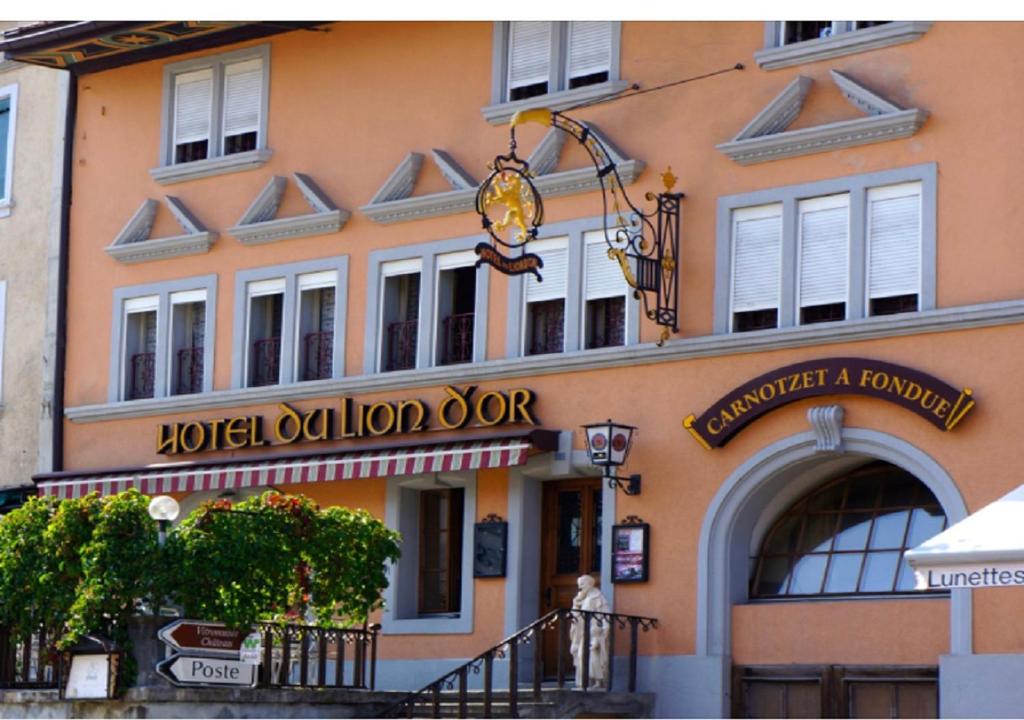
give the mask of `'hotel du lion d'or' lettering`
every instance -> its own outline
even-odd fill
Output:
[[[346,397],[340,398],[338,407],[320,407],[309,410],[299,410],[286,403],[278,404],[279,414],[270,421],[259,414],[165,424],[157,426],[157,452],[168,455],[308,442],[351,439],[421,432],[430,429],[432,413],[438,429],[459,430],[468,427],[486,427],[518,423],[537,425],[532,406],[536,398],[532,390],[519,388],[506,391],[492,390],[478,392],[477,387],[470,385],[460,389],[454,386],[443,387],[445,395],[432,411],[428,404],[418,399],[361,403]]]
[[[737,432],[761,415],[791,402],[810,397],[834,394],[854,394],[871,396],[901,405],[943,430],[952,430],[975,404],[970,389],[958,390],[938,379],[914,369],[879,361],[857,358],[830,358],[791,365],[766,373],[743,384],[720,399],[699,417],[690,414],[682,424],[700,444],[708,449],[725,445]]]

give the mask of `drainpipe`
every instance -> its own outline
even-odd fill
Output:
[[[70,216],[72,193],[73,152],[77,110],[78,81],[80,77],[73,70],[69,70],[63,150],[63,167],[57,286],[54,373],[52,412],[53,430],[51,472],[58,472],[64,469],[64,405],[66,350],[67,297],[70,225]]]

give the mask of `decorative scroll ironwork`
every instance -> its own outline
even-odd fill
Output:
[[[128,397],[132,399],[152,398],[154,394],[155,364],[155,353],[148,352],[132,354],[130,361],[130,383]]]
[[[588,126],[557,111],[535,109],[516,113],[510,123],[510,153],[494,158],[491,176],[481,185],[477,198],[477,210],[483,219],[483,224],[494,240],[509,247],[520,247],[535,237],[543,219],[540,196],[530,179],[529,165],[516,156],[516,126],[530,122],[552,126],[574,137],[591,158],[600,184],[604,211],[602,215],[609,258],[617,262],[635,297],[642,301],[645,315],[663,328],[659,345],[664,343],[670,332],[678,332],[678,263],[680,224],[680,207],[684,194],[672,191],[677,179],[669,168],[662,176],[665,192],[645,194],[646,200],[657,202],[654,212],[646,212],[637,207],[627,195],[613,155],[597,135]],[[532,226],[517,223],[515,208],[505,204],[509,214],[499,222],[495,223],[487,213],[510,196],[525,208],[524,197],[530,197],[530,208],[536,208]],[[512,245],[499,233],[513,224],[519,229],[513,235]],[[491,188],[504,177],[508,178],[498,194]],[[535,268],[519,272],[531,271],[539,276]],[[509,272],[496,265],[503,272]]]
[[[387,328],[387,343],[388,351],[384,370],[390,371],[416,368],[416,358],[418,327],[418,319],[390,323]]]
[[[494,699],[493,663],[497,659],[508,659],[508,709],[512,717],[519,717],[518,704],[520,694],[531,695],[534,701],[541,701],[542,679],[541,660],[545,634],[553,632],[561,639],[568,638],[572,624],[584,622],[584,636],[588,638],[591,625],[605,624],[609,626],[609,648],[608,693],[614,688],[615,641],[617,632],[628,632],[629,638],[627,684],[629,693],[636,692],[638,641],[641,632],[645,633],[657,628],[659,622],[654,618],[561,608],[554,610],[431,683],[385,708],[378,717],[427,716],[438,718],[442,716],[441,692],[456,691],[457,717],[474,716],[491,717],[491,705]],[[532,688],[526,693],[519,688],[519,648],[530,645],[532,652]],[[481,711],[468,712],[467,683],[470,674],[483,676],[483,694]],[[565,643],[558,642],[557,687],[565,688],[567,664],[563,657]],[[594,692],[587,681],[590,643],[584,641],[582,663],[584,679],[583,688],[586,692]]]
[[[302,380],[310,380],[327,379],[331,377],[333,368],[333,331],[328,331],[308,333],[303,337],[305,357]]]
[[[443,319],[443,343],[441,364],[445,365],[471,362],[473,355],[473,332],[475,317],[475,313],[468,313],[454,314]]]
[[[203,378],[203,359],[204,347],[189,347],[177,350],[177,369],[175,389],[175,394],[189,394],[202,392]]]
[[[256,386],[277,385],[280,381],[280,359],[281,337],[271,337],[254,341],[253,346],[253,373],[251,385]]]
[[[291,624],[260,623],[259,627],[263,637],[263,658],[259,673],[259,687],[335,687],[375,689],[377,637],[381,626],[376,624],[357,628],[328,628]]]

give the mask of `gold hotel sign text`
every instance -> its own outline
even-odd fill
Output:
[[[338,407],[322,407],[301,411],[285,403],[278,404],[279,414],[269,423],[260,415],[245,415],[202,421],[198,420],[159,425],[157,430],[156,452],[167,455],[247,448],[308,442],[339,440],[422,432],[431,428],[431,416],[436,416],[436,428],[451,430],[519,423],[538,425],[531,408],[536,396],[531,390],[521,388],[504,391],[492,390],[478,393],[475,385],[460,389],[454,386],[444,386],[445,396],[432,411],[431,406],[419,399],[359,403],[347,397],[340,398]]]

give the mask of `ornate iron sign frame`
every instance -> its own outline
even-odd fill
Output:
[[[557,111],[537,109],[517,112],[510,122],[510,152],[497,156],[490,166],[492,172],[478,189],[476,209],[494,244],[477,244],[478,264],[486,262],[505,274],[533,273],[540,280],[541,258],[525,251],[525,244],[535,238],[544,218],[541,196],[533,183],[529,164],[516,155],[516,126],[531,122],[551,126],[569,134],[585,149],[594,164],[602,195],[604,233],[610,259],[617,261],[636,299],[642,300],[645,315],[663,328],[659,345],[667,339],[670,331],[678,332],[678,267],[681,201],[686,195],[672,191],[677,181],[670,168],[661,176],[666,190],[658,194],[646,193],[646,199],[657,203],[654,212],[644,212],[629,199],[611,154],[600,139],[588,126]],[[518,258],[507,257],[500,252],[500,247],[523,250]],[[498,221],[489,214],[495,208],[505,208],[505,215]]]

